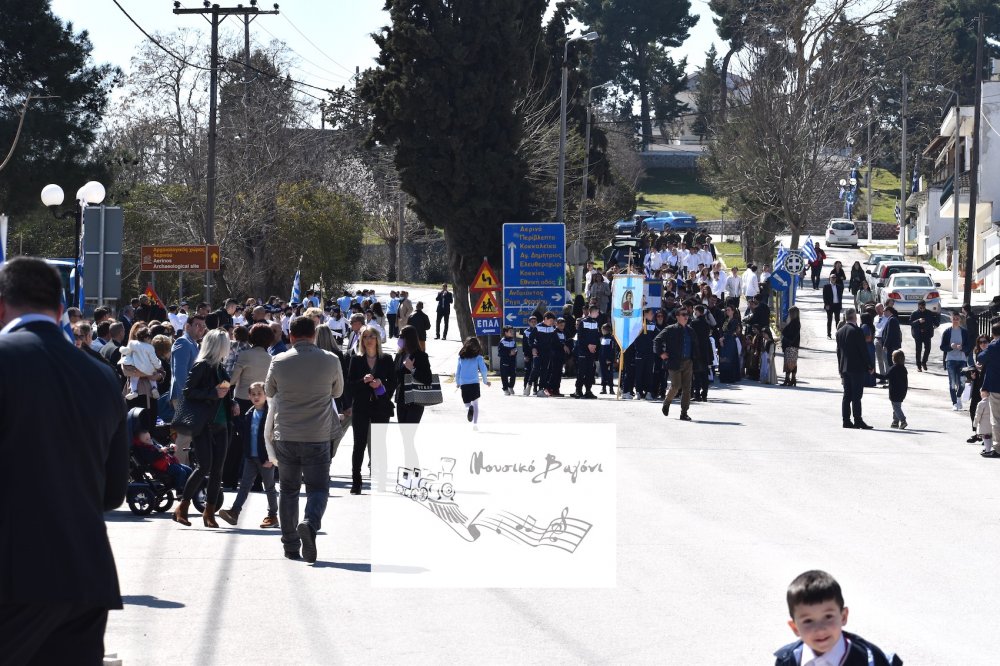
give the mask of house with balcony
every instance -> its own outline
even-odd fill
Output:
[[[954,215],[956,205],[961,221],[970,218],[969,188],[974,115],[974,106],[951,107],[943,119],[938,136],[924,149],[924,156],[935,163],[928,188],[922,197],[911,196],[907,204],[916,207],[917,233],[920,253],[934,256],[950,267],[952,258]],[[970,233],[974,233],[973,278],[974,291],[993,295],[1000,294],[1000,272],[996,260],[1000,255],[1000,146],[1000,86],[1000,80],[983,82],[980,139],[979,194],[973,220],[969,220]],[[955,183],[956,160],[958,165],[959,177]],[[956,122],[958,126],[958,141],[955,140]],[[959,268],[964,272],[964,261]]]

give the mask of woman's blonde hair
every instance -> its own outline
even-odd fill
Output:
[[[360,332],[355,353],[360,356],[365,356],[366,354],[364,343],[364,339],[366,335],[370,334],[375,337],[376,345],[376,356],[381,356],[382,352],[381,335],[376,328],[369,326],[363,326]]]
[[[196,362],[205,361],[211,365],[217,365],[223,362],[227,357],[230,351],[230,344],[229,337],[225,330],[221,329],[215,329],[206,334],[202,341],[198,356],[197,355]]]

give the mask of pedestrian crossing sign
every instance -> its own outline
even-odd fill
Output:
[[[497,290],[501,288],[500,282],[488,261],[484,260],[478,271],[476,276],[469,288],[472,292],[479,291],[490,291]]]
[[[483,291],[473,309],[472,316],[475,318],[489,318],[498,317],[500,312],[500,307],[494,291]]]

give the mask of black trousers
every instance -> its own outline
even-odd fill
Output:
[[[248,411],[253,404],[247,399],[235,398],[240,411],[240,416],[233,418],[231,425],[229,442],[222,472],[222,487],[236,489],[241,478],[244,458],[242,438],[245,430],[249,425],[243,415]]]
[[[415,424],[419,423],[422,417],[424,410],[424,406],[417,404],[406,404],[404,399],[397,406],[397,419],[398,423]]]
[[[858,373],[842,373],[843,394],[842,403],[842,417],[844,422],[850,422],[852,411],[855,423],[863,421],[862,416],[862,398],[863,394],[865,373],[862,372]]]
[[[576,377],[575,388],[578,393],[584,389],[590,392],[595,382],[595,366],[596,354],[592,354],[588,351],[583,354],[577,354],[576,359]]]
[[[915,338],[916,358],[917,366],[926,369],[931,346],[931,340],[923,340],[919,338]]]
[[[191,475],[185,487],[182,499],[189,500],[196,495],[204,479],[208,476],[208,484],[206,488],[206,502],[215,503],[211,498],[217,498],[221,492],[222,470],[225,461],[228,444],[228,428],[224,425],[218,426],[211,424],[193,437],[192,445],[197,457],[197,465]]]
[[[818,266],[811,267],[811,275],[812,287],[814,290],[818,289],[821,279],[822,264]]]
[[[389,327],[388,336],[389,338],[398,337],[397,318],[397,314],[387,314],[388,325]]]
[[[449,321],[450,311],[442,312],[438,311],[436,316],[435,335],[437,337],[441,337],[441,332],[440,334],[442,320],[444,324],[444,332],[443,337],[447,337]]]
[[[524,379],[524,384],[525,388],[531,387],[535,391],[539,390],[538,389],[543,366],[547,361],[544,361],[542,356],[534,356],[529,354],[526,358],[526,363]]]
[[[839,325],[841,312],[842,304],[837,304],[835,305],[831,305],[829,310],[827,310],[827,337],[831,336],[831,325],[832,323],[834,332]]]
[[[709,371],[707,366],[696,366],[693,371],[692,380],[692,390],[695,397],[707,399],[709,384]]]
[[[82,666],[99,666],[103,663],[104,651],[104,637],[108,614],[107,608],[86,607],[69,603],[47,604],[0,604],[0,660],[3,664],[20,665],[78,664]]]
[[[389,417],[382,417],[367,413],[359,413],[355,411],[352,414],[352,425],[354,444],[352,455],[352,479],[355,484],[361,484],[362,470],[365,453],[370,444],[371,423],[389,423]]]
[[[508,366],[501,364],[499,372],[503,390],[513,389],[516,381],[516,366],[512,365]]]

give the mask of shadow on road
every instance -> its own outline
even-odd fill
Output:
[[[122,600],[124,605],[143,606],[151,608],[172,609],[186,607],[183,603],[163,599],[150,595],[123,595]]]

